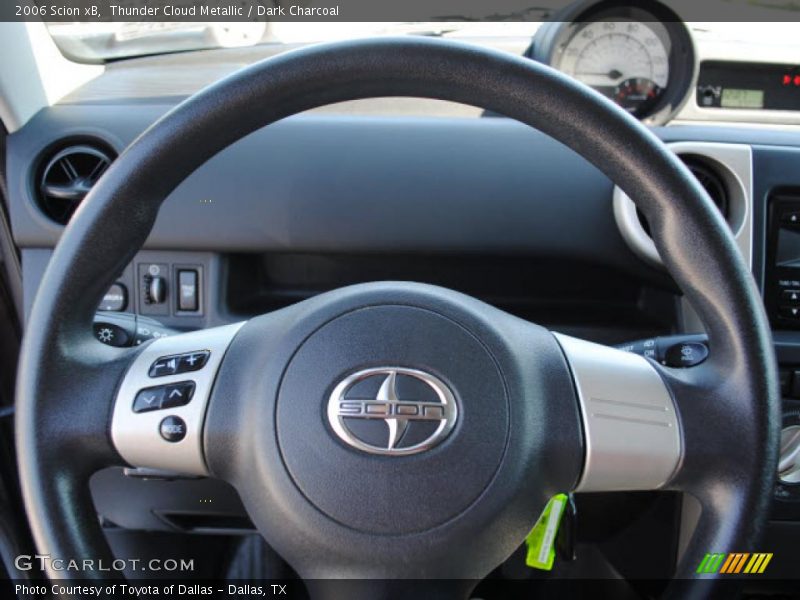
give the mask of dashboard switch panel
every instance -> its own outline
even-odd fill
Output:
[[[171,255],[160,255],[152,262],[140,262],[135,265],[138,305],[137,309],[140,314],[150,317],[176,317],[182,320],[188,317],[202,317],[204,304],[203,293],[203,283],[204,265],[188,263],[170,260]]]

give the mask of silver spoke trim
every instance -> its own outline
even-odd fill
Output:
[[[560,334],[554,333],[568,361],[579,402],[584,430],[586,457],[583,472],[576,491],[589,492],[659,489],[671,479],[681,461],[682,455],[682,435],[674,403],[666,385],[651,363],[643,357]]]
[[[112,419],[111,432],[113,443],[123,459],[133,466],[194,475],[208,475],[202,443],[202,433],[209,396],[218,370],[227,349],[235,335],[244,323],[224,326],[157,339],[147,346],[131,365],[118,391]],[[183,406],[161,409],[138,413],[133,412],[134,399],[141,389],[191,380],[195,385],[194,393],[189,403]],[[211,352],[207,362],[200,370],[153,378],[148,375],[152,364],[161,357],[191,353],[204,350]],[[161,421],[168,416],[177,416],[186,423],[186,435],[180,442],[169,442],[162,438],[159,429]]]

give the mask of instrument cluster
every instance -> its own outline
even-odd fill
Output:
[[[670,8],[654,0],[632,4],[610,0],[577,3],[557,14],[539,29],[527,53],[529,57],[547,64],[584,83],[616,103],[636,117],[651,124],[662,124],[674,116],[687,98],[696,74],[696,61],[694,47],[689,29]]]

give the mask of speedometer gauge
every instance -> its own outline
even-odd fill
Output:
[[[526,55],[550,65],[592,88],[643,121],[652,124],[662,124],[674,116],[687,98],[697,68],[693,42],[688,28],[668,6],[656,0],[638,0],[634,3],[611,0],[580,0],[553,15],[553,20],[541,25]]]
[[[664,43],[653,30],[644,23],[603,21],[590,23],[579,30],[557,53],[554,64],[560,70],[589,85],[635,114],[639,114],[639,109],[653,103],[660,91],[667,87],[669,72],[668,51]],[[647,81],[645,93],[630,93],[640,86],[642,81]]]

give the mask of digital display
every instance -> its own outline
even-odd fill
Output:
[[[720,103],[723,108],[760,109],[764,107],[764,90],[724,88],[721,95]]]
[[[700,67],[696,95],[697,105],[702,108],[743,109],[800,111],[800,64],[772,64],[726,61],[703,61]]]

